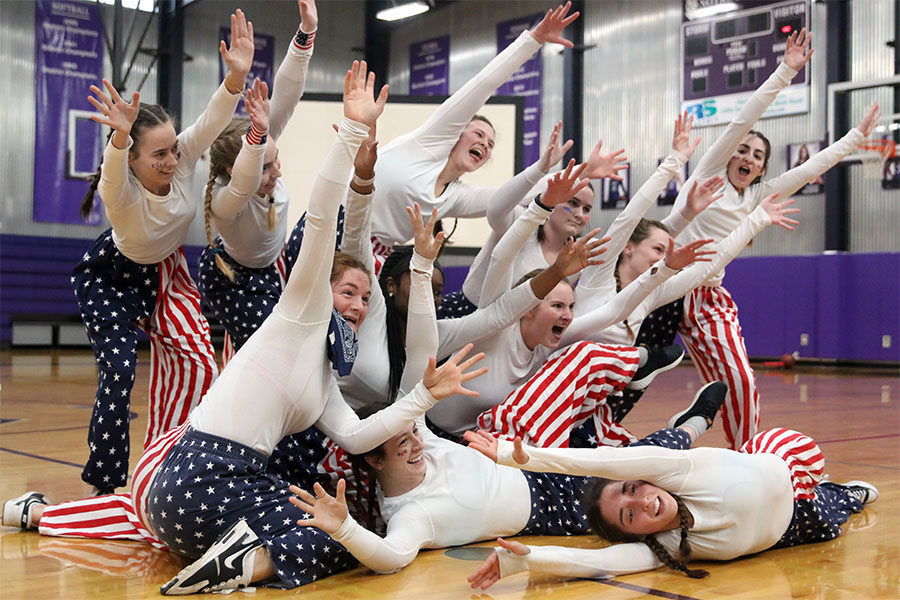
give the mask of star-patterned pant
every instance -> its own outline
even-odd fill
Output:
[[[653,349],[673,345],[682,319],[683,305],[683,299],[679,299],[662,306],[651,312],[644,320],[636,338],[635,345]],[[643,394],[645,390],[624,389],[621,394],[612,394],[607,397],[606,401],[613,422],[621,422],[634,407]],[[591,420],[586,422],[574,429],[570,438],[569,447],[597,447],[596,428]]]
[[[148,426],[144,442],[146,446],[162,433],[183,422],[192,408],[199,402],[218,374],[208,324],[200,309],[199,294],[189,274],[183,250],[178,250],[157,264],[143,265],[133,262],[120,253],[113,242],[110,228],[99,237],[74,270],[71,281],[96,358],[99,372],[98,386],[88,436],[90,454],[81,479],[102,490],[126,485],[129,461],[129,424],[130,396],[135,376],[137,356],[138,327],[146,332],[151,342],[151,373],[149,397]]]
[[[455,318],[459,318],[472,313],[477,310],[477,306],[469,301],[461,289],[444,295],[440,306],[437,311],[436,315],[438,319]]]
[[[522,471],[528,482],[531,493],[531,512],[528,522],[519,535],[584,535],[589,530],[582,502],[585,488],[593,482],[595,478],[562,474]],[[662,429],[634,442],[633,446],[649,445],[677,449],[687,449],[691,447],[690,435],[682,429]]]
[[[174,552],[195,559],[240,519],[244,519],[266,546],[279,580],[275,587],[293,588],[345,570],[357,564],[354,558],[326,533],[316,528],[296,526],[297,519],[305,518],[306,513],[289,503],[288,482],[266,470],[269,458],[247,446],[188,428],[162,461],[149,487],[147,498],[147,511],[150,524],[161,540]]]

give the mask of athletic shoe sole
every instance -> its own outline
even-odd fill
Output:
[[[868,492],[862,503],[866,505],[873,503],[879,498],[879,493],[877,488],[870,483],[859,480],[855,480],[839,484],[845,487],[856,487],[863,488]]]

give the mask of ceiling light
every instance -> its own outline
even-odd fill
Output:
[[[379,20],[390,21],[394,21],[403,19],[429,11],[429,4],[422,0],[414,0],[416,1],[399,4],[392,2],[392,6],[378,11],[376,15]]]
[[[689,12],[688,19],[691,20],[701,19],[724,13],[735,11],[740,9],[740,6],[734,2],[725,2],[723,3],[704,6]]]

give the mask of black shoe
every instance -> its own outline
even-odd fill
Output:
[[[251,582],[255,550],[264,545],[247,524],[245,520],[241,519],[211,546],[201,557],[178,573],[175,577],[160,588],[162,595],[185,595],[195,593],[204,593],[222,590],[232,590],[247,587]]]
[[[713,381],[700,388],[689,407],[673,416],[668,423],[668,427],[673,428],[681,425],[693,416],[702,416],[706,421],[707,429],[711,428],[715,416],[721,407],[727,395],[728,387],[723,381]]]
[[[648,387],[656,376],[677,366],[683,358],[684,354],[684,348],[675,345],[654,349],[650,349],[647,362],[637,370],[633,378],[626,386],[627,389],[638,390],[642,390]]]
[[[864,505],[865,505],[875,502],[879,496],[879,492],[875,486],[867,482],[858,480],[838,484],[845,488]]]

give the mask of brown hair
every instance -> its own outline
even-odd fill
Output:
[[[639,244],[650,236],[654,229],[662,230],[668,234],[669,230],[662,222],[645,218],[641,218],[631,235],[628,242],[634,245]],[[621,283],[619,273],[619,269],[624,253],[620,253],[616,260],[616,265],[614,271],[614,276],[616,284],[616,292],[621,291]],[[636,334],[631,328],[626,317],[623,322],[629,335],[634,338]]]
[[[350,255],[339,251],[335,251],[330,278],[330,284],[338,281],[344,272],[351,269],[357,269],[369,276],[369,273],[365,265],[358,259]]]
[[[680,497],[672,494],[678,508],[680,531],[679,558],[673,557],[654,536],[625,533],[615,525],[607,520],[602,514],[600,506],[600,499],[602,492],[608,485],[622,483],[605,478],[596,478],[593,484],[587,488],[582,502],[590,529],[599,537],[610,542],[642,542],[646,544],[660,561],[672,569],[681,571],[692,578],[704,578],[709,575],[708,571],[700,569],[689,569],[685,563],[689,560],[692,553],[690,545],[687,538],[691,514]]]
[[[131,127],[130,134],[133,144],[129,154],[129,158],[135,153],[140,143],[141,135],[145,129],[168,123],[174,123],[172,118],[161,105],[140,103],[137,117]],[[89,188],[82,200],[80,211],[82,218],[87,219],[93,207],[94,196],[101,178],[102,166],[102,154],[101,160],[94,175],[91,179]],[[107,136],[107,144],[112,134],[114,130]],[[122,96],[126,95],[123,91]]]
[[[489,125],[496,133],[496,129],[492,123],[488,118],[483,115],[479,114],[475,114],[470,121],[480,121],[485,123]]]
[[[755,130],[748,131],[748,135],[753,135],[763,142],[765,149],[765,155],[763,169],[766,171],[771,154],[771,144],[767,137],[760,132]],[[762,174],[761,174],[751,182],[751,185],[755,185],[761,181]]]

